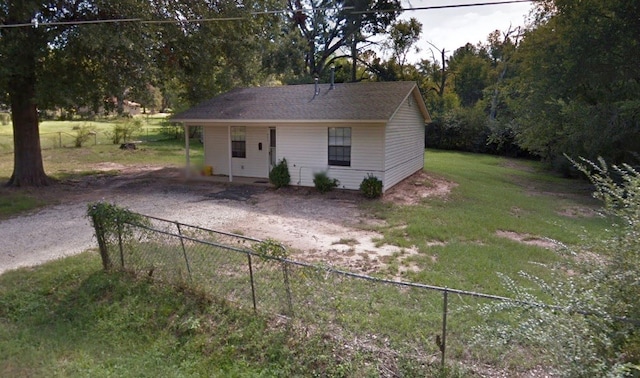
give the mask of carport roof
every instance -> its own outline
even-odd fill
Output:
[[[172,120],[177,122],[224,121],[326,121],[334,120],[355,121],[387,121],[392,117],[407,97],[413,96],[412,104],[416,104],[426,122],[431,119],[415,82],[361,82],[359,83],[337,83],[332,90],[329,84],[318,84],[318,94],[315,94],[315,84],[293,85],[274,87],[261,87],[237,88],[201,103],[188,110],[175,115]]]

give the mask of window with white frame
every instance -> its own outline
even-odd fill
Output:
[[[328,164],[335,166],[351,166],[351,127],[330,127],[328,130]]]
[[[237,158],[246,158],[246,127],[231,127],[231,141],[232,157]]]

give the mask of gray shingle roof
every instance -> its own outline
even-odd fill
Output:
[[[337,83],[332,90],[329,84],[319,84],[319,93],[314,96],[315,84],[295,85],[272,87],[237,88],[206,101],[172,117],[174,121],[225,120],[316,120],[320,121],[331,120],[388,120],[416,86],[415,82],[363,82],[361,83]]]

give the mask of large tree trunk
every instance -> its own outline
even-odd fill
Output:
[[[11,107],[13,121],[14,145],[14,168],[13,173],[7,185],[19,187],[26,186],[44,186],[49,184],[50,180],[44,172],[39,133],[39,128],[37,110],[36,105],[33,101],[35,92],[35,83],[26,83],[21,87],[16,87],[13,82],[10,89]]]
[[[14,168],[13,173],[7,185],[16,187],[31,186],[44,186],[49,184],[50,180],[44,172],[40,141],[37,107],[35,103],[36,81],[36,57],[29,43],[21,50],[14,50],[14,57],[21,66],[19,70],[15,70],[9,77],[9,93],[13,122],[14,144]]]

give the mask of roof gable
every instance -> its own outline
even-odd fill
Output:
[[[184,122],[197,121],[220,121],[224,120],[267,121],[273,120],[326,121],[332,120],[357,121],[367,120],[374,121],[385,121],[390,119],[408,96],[413,95],[425,120],[429,120],[429,116],[421,96],[415,82],[362,82],[360,83],[338,83],[331,90],[329,84],[318,84],[318,94],[315,94],[316,84],[282,86],[278,87],[261,87],[237,88],[208,100],[172,117],[174,121]]]

